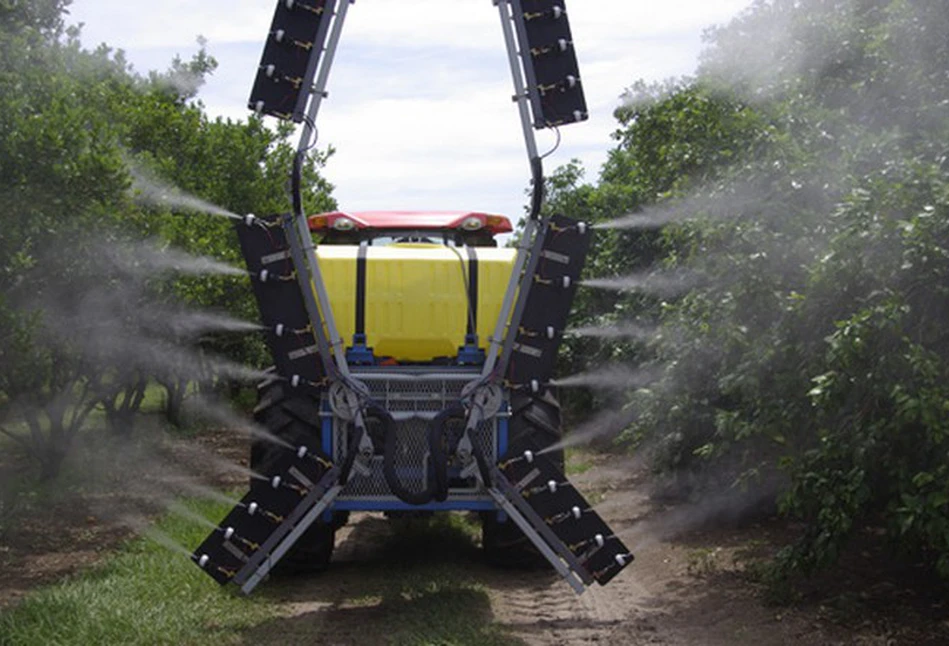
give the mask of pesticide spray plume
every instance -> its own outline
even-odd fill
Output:
[[[682,271],[669,271],[665,272],[640,272],[623,277],[605,278],[597,278],[582,280],[580,284],[587,287],[619,292],[638,292],[650,294],[660,297],[672,297],[680,295],[695,286],[698,282],[695,274]]]
[[[577,337],[582,337],[597,338],[607,340],[630,339],[641,341],[647,341],[656,334],[657,327],[649,327],[630,323],[632,324],[620,324],[609,326],[583,326],[569,329],[565,331],[565,335]]]
[[[206,528],[212,529],[216,529],[217,525],[208,519],[188,508],[180,502],[174,501],[167,506],[169,512],[183,518],[191,521]]]
[[[592,228],[599,230],[609,230],[613,229],[624,230],[646,230],[660,228],[673,222],[682,222],[686,219],[678,209],[671,207],[665,208],[652,208],[640,213],[634,213],[606,222],[594,224]]]
[[[600,439],[610,439],[614,438],[631,424],[638,416],[638,412],[628,408],[622,408],[618,410],[606,410],[596,415],[566,434],[562,440],[545,448],[536,454],[541,455],[576,446],[585,445]]]
[[[638,388],[653,382],[658,376],[660,371],[657,367],[641,368],[635,368],[621,364],[615,364],[593,371],[580,373],[560,379],[551,380],[551,385],[558,387],[586,387],[598,390],[613,391],[621,391],[633,388]]]
[[[167,322],[167,326],[174,334],[189,337],[211,332],[252,332],[261,331],[265,329],[262,325],[212,312],[184,311],[178,314],[171,316]]]
[[[706,186],[698,189],[691,195],[646,208],[639,212],[627,214],[610,221],[594,224],[592,228],[600,230],[645,230],[658,229],[670,224],[680,224],[700,219],[719,221],[738,219],[747,213],[759,210],[762,202],[767,200],[768,196],[762,193],[760,189],[749,184],[737,183],[724,186]]]
[[[149,527],[141,534],[146,538],[176,554],[181,555],[189,559],[193,558],[192,552],[176,541],[169,535],[153,527]]]
[[[141,516],[125,515],[118,519],[119,524],[131,530],[136,534],[145,538],[167,549],[172,552],[186,557],[192,559],[192,552],[169,535],[153,526],[149,520]]]
[[[240,432],[250,437],[263,440],[292,451],[296,451],[297,447],[278,437],[266,429],[236,412],[225,403],[213,401],[205,397],[196,397],[188,402],[187,407],[192,413],[200,417],[223,424],[230,430]],[[259,474],[254,474],[262,478]]]
[[[237,268],[215,259],[203,256],[197,256],[154,240],[134,243],[130,242],[103,244],[96,250],[96,254],[109,261],[114,269],[120,272],[136,276],[147,277],[155,272],[170,271],[190,275],[212,275],[247,276],[247,271]]]
[[[211,465],[219,473],[229,473],[237,475],[250,480],[269,481],[270,478],[250,468],[208,452],[207,455],[207,464]]]
[[[133,196],[138,203],[177,210],[205,213],[221,216],[237,220],[244,220],[242,216],[195,196],[191,195],[160,179],[155,175],[138,164],[130,163],[129,170],[132,180]]]
[[[231,506],[236,506],[241,503],[238,499],[227,495],[211,487],[200,484],[189,478],[164,478],[163,483],[173,490],[202,499],[209,500]]]
[[[777,477],[743,487],[734,486],[724,489],[711,489],[692,494],[688,502],[661,511],[642,520],[629,529],[617,533],[620,538],[636,548],[641,549],[660,542],[672,540],[690,532],[711,525],[733,524],[758,514],[764,509],[771,510],[775,499],[784,484],[784,480]]]

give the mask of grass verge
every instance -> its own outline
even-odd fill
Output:
[[[261,594],[280,600],[287,613],[246,632],[245,643],[266,646],[281,644],[385,644],[391,646],[523,646],[524,642],[496,620],[491,604],[490,587],[491,574],[480,563],[480,553],[474,541],[480,526],[465,514],[437,514],[429,519],[387,520],[376,515],[359,520],[347,541],[368,549],[357,559],[335,563],[326,576],[311,578],[292,577],[271,582]]]
[[[181,553],[174,552],[150,539],[137,539],[127,545],[109,562],[57,584],[31,593],[17,606],[0,614],[0,646],[47,646],[92,644],[101,645],[226,644],[239,642],[239,631],[276,615],[276,605],[262,598],[244,598],[221,591]],[[198,545],[207,533],[207,529],[175,516],[168,516],[159,521],[155,531],[178,545]],[[227,509],[217,504],[185,500],[186,507],[209,518],[222,518]]]

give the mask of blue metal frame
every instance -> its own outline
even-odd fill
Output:
[[[356,498],[352,499],[337,499],[324,513],[325,520],[329,522],[333,511],[498,511],[499,520],[505,520],[506,516],[492,499],[434,502],[423,505],[412,505],[399,500],[376,500]],[[323,452],[332,459],[335,455],[334,448],[333,418],[328,403],[324,402],[322,407],[321,442]],[[503,413],[508,412],[508,405],[504,403],[501,410],[502,415],[498,418],[497,433],[498,455],[503,455],[508,450],[509,432],[509,419]]]
[[[333,510],[358,511],[457,511],[461,510],[480,511],[492,511],[498,508],[492,499],[478,500],[434,502],[421,505],[412,505],[399,500],[381,501],[355,498],[351,499],[336,500],[333,504]]]

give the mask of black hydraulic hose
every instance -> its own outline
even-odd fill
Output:
[[[440,412],[428,426],[428,441],[432,461],[433,483],[433,499],[438,502],[446,501],[448,494],[448,458],[443,449],[442,441],[446,434],[446,423],[453,418],[464,420],[466,412],[462,404],[458,403]]]
[[[396,471],[395,456],[397,449],[397,425],[388,411],[379,407],[370,408],[369,414],[377,417],[383,425],[385,448],[384,446],[383,474],[390,491],[401,500],[412,505],[421,505],[429,503],[433,499],[434,487],[431,482],[423,491],[413,492],[403,486]]]
[[[437,415],[428,426],[427,438],[432,462],[429,481],[425,489],[418,492],[411,491],[403,486],[396,471],[395,458],[398,447],[398,429],[395,421],[389,412],[378,406],[369,407],[367,415],[377,418],[383,426],[385,442],[383,464],[383,474],[390,491],[401,500],[412,505],[424,505],[434,500],[443,501],[447,498],[448,488],[448,461],[442,445],[446,423],[450,418],[463,416],[465,410],[459,405],[444,410]]]
[[[350,431],[346,457],[342,465],[340,479],[339,481],[341,485],[345,486],[348,482],[353,466],[355,460],[359,451],[359,446],[362,440],[365,431],[360,429],[354,424]]]
[[[533,157],[530,162],[532,177],[532,190],[531,205],[529,217],[535,220],[539,218],[541,209],[543,204],[545,190],[544,184],[543,167],[542,158],[538,157]]]
[[[477,464],[485,487],[493,487],[494,485],[490,466],[486,458],[480,448],[475,444],[473,447],[473,454]]]
[[[303,163],[306,155],[304,151],[298,151],[294,157],[291,173],[291,196],[293,208],[293,212],[296,217],[301,217],[305,214],[303,212],[302,189],[302,173]]]

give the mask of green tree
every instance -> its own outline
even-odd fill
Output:
[[[240,266],[236,239],[231,220],[184,211],[171,205],[141,207],[133,199],[131,170],[144,168],[180,188],[237,213],[285,210],[284,190],[291,154],[291,127],[266,128],[257,117],[243,122],[209,118],[194,94],[217,64],[203,47],[190,61],[174,60],[168,71],[143,77],[132,73],[122,54],[103,46],[91,52],[80,47],[77,29],[66,27],[63,18],[67,2],[21,2],[6,0],[0,5],[0,188],[6,197],[0,207],[0,334],[0,428],[24,446],[41,464],[44,477],[53,477],[92,409],[101,405],[116,428],[130,429],[146,380],[157,378],[168,386],[169,417],[176,417],[186,381],[196,378],[192,371],[176,368],[173,358],[187,355],[162,350],[190,343],[197,357],[213,353],[258,365],[265,361],[261,339],[209,336],[187,339],[143,327],[142,313],[151,308],[203,307],[251,320],[257,317],[246,278],[174,277],[157,273],[128,279],[126,267],[100,262],[103,254],[147,238],[158,251],[173,246]],[[331,151],[314,153],[304,171],[309,183],[305,199],[308,209],[332,208],[331,187],[318,173]],[[118,339],[138,336],[136,350],[123,353]],[[103,342],[104,329],[115,335],[113,343]],[[93,306],[100,307],[91,318],[82,316]],[[155,347],[142,350],[143,341]]]
[[[935,0],[759,0],[730,24],[711,32],[698,77],[662,87],[634,86],[618,115],[617,142],[595,185],[581,185],[570,167],[554,177],[565,188],[557,203],[589,213],[597,221],[636,211],[666,225],[658,238],[639,229],[611,233],[593,250],[592,273],[623,273],[641,259],[656,259],[656,270],[683,269],[695,275],[694,287],[678,299],[649,300],[648,295],[588,301],[586,310],[598,318],[655,317],[661,325],[654,341],[633,359],[662,365],[662,377],[652,387],[629,394],[640,416],[627,434],[651,445],[664,468],[697,470],[723,476],[725,482],[781,474],[789,484],[778,496],[783,509],[807,524],[801,541],[781,555],[782,572],[806,571],[832,563],[854,533],[870,522],[884,527],[896,548],[949,576],[949,490],[947,486],[947,340],[942,323],[949,308],[946,288],[949,199],[949,88],[947,84],[949,7]],[[595,353],[568,350],[568,359],[578,363]],[[640,255],[633,241],[618,236],[631,236],[653,252]]]

